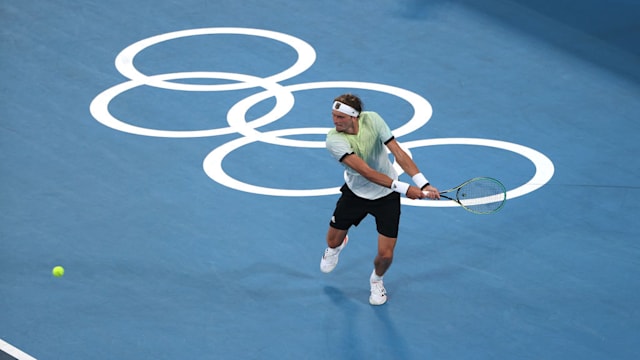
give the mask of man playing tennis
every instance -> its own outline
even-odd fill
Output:
[[[327,273],[332,271],[338,263],[339,254],[348,242],[347,231],[352,226],[356,226],[369,214],[374,215],[378,234],[378,251],[374,261],[374,269],[370,277],[370,305],[383,305],[387,300],[386,291],[383,284],[383,276],[392,263],[398,233],[401,208],[400,199],[401,194],[412,199],[440,199],[439,192],[428,181],[405,151],[401,149],[384,120],[375,112],[363,112],[361,99],[351,94],[344,94],[333,100],[332,113],[334,128],[327,135],[326,146],[333,157],[345,167],[345,183],[340,190],[342,194],[337,203],[330,222],[326,240],[328,246],[325,250],[320,265],[321,271]],[[411,176],[416,186],[400,182],[387,153],[387,148],[405,173]]]

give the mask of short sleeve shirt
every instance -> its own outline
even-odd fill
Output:
[[[390,160],[385,144],[393,139],[393,134],[384,120],[376,112],[362,112],[358,118],[359,124],[358,134],[348,134],[339,132],[334,129],[330,130],[326,139],[326,147],[334,158],[341,162],[346,155],[355,154],[361,158],[373,169],[388,176],[392,179],[396,180],[398,176]],[[346,184],[357,196],[367,199],[377,199],[387,195],[393,191],[389,188],[372,183],[350,167],[343,164],[345,168],[344,176]]]

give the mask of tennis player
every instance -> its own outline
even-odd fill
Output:
[[[320,265],[321,271],[327,273],[332,271],[337,265],[340,253],[349,240],[347,234],[350,226],[356,226],[369,214],[374,216],[378,233],[378,251],[374,261],[374,269],[370,276],[370,305],[382,305],[388,300],[383,283],[383,276],[391,265],[398,234],[401,209],[400,199],[401,195],[414,199],[430,198],[439,199],[439,192],[428,181],[405,151],[398,144],[385,121],[376,112],[362,111],[363,105],[360,98],[352,94],[344,94],[334,99],[332,110],[333,122],[335,126],[327,135],[326,146],[332,156],[345,167],[345,183],[341,188],[341,195],[338,200],[330,222],[326,240],[328,246],[325,250]],[[405,173],[412,177],[415,186],[399,181],[388,155],[387,148]]]

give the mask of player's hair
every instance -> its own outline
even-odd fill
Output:
[[[350,106],[360,113],[362,112],[363,106],[364,108],[363,103],[359,97],[353,94],[348,93],[339,96],[334,99],[334,101],[338,101],[345,104]]]

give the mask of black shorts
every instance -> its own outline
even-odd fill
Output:
[[[330,224],[331,227],[342,230],[348,230],[352,225],[356,226],[369,214],[374,216],[378,233],[391,238],[397,238],[398,234],[400,215],[401,211],[400,194],[393,192],[386,196],[379,199],[373,200],[365,199],[357,196],[344,184],[340,190],[342,194],[338,200]]]

